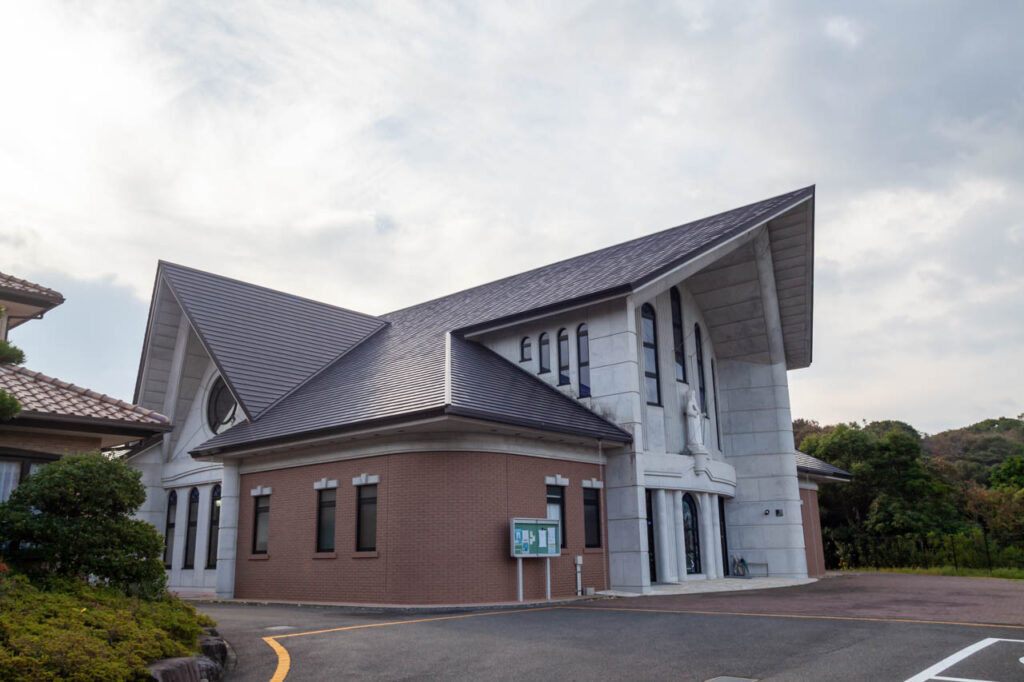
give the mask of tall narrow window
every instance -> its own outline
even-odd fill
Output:
[[[707,393],[705,376],[703,346],[701,329],[699,323],[695,323],[695,344],[700,406],[702,413],[706,416],[708,412]]]
[[[210,513],[208,535],[206,565],[207,570],[216,568],[219,537],[219,525],[221,505],[221,485],[215,485],[212,490],[211,494]]]
[[[174,549],[175,522],[176,514],[177,496],[176,491],[172,490],[169,494],[168,498],[164,537],[165,541],[164,564],[167,569],[171,568]]]
[[[600,490],[595,488],[583,488],[583,496],[585,531],[585,547],[590,548],[601,547],[600,500]]]
[[[558,333],[558,365],[559,369],[558,384],[563,385],[570,383],[570,376],[569,369],[570,365],[569,356],[569,339],[567,330],[563,328]]]
[[[268,550],[270,495],[261,495],[254,498],[254,513],[253,554],[266,554]]]
[[[720,451],[721,449],[721,429],[719,415],[719,406],[718,408],[719,397],[717,391],[717,387],[715,367],[715,363],[714,358],[711,358],[710,363],[711,371],[712,393],[712,398],[714,402],[714,410],[716,429],[717,445]]]
[[[700,538],[697,507],[691,495],[687,492],[682,499],[686,570],[686,574],[701,574]]]
[[[333,552],[335,547],[336,488],[318,490],[317,521],[317,531],[316,552]]]
[[[187,519],[185,556],[184,558],[183,569],[193,569],[194,565],[197,535],[198,510],[199,506],[199,492],[197,488],[192,488],[189,495],[189,501]]]
[[[642,338],[644,361],[645,389],[647,404],[660,405],[660,392],[657,355],[656,322],[654,309],[649,303],[643,305],[641,310],[642,320]]]
[[[673,287],[670,292],[671,304],[675,374],[676,381],[686,382],[684,335],[683,331],[684,327],[681,301],[679,292],[677,288]]]
[[[564,512],[565,506],[564,486],[554,485],[548,485],[546,489],[547,511],[547,518],[553,520],[558,520],[558,530],[560,538],[560,547],[566,547]]]
[[[538,341],[539,351],[539,373],[543,374],[550,371],[550,356],[549,337],[546,332],[542,332],[539,337]]]
[[[357,551],[376,551],[377,509],[377,485],[364,485],[358,487],[357,514]]]
[[[586,324],[580,324],[577,330],[577,354],[578,370],[579,392],[579,397],[587,397],[591,396],[590,375],[589,348],[589,338],[588,329]]]
[[[523,337],[520,344],[520,348],[521,356],[520,361],[523,362],[532,360],[532,343],[529,337]]]

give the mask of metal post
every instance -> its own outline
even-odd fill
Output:
[[[517,557],[517,573],[518,577],[517,586],[518,584],[517,597],[519,602],[523,602],[523,582],[522,559],[521,557]]]
[[[549,600],[551,599],[551,583],[550,562],[550,558],[546,556],[545,560],[546,570],[546,599]]]

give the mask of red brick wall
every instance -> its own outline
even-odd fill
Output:
[[[821,577],[825,575],[826,571],[823,553],[823,544],[817,491],[801,488],[800,492],[803,529],[806,552],[806,557],[809,577]]]
[[[585,549],[581,479],[604,479],[600,465],[501,454],[456,452],[399,454],[242,475],[235,597],[253,598],[410,604],[499,602],[516,600],[516,562],[509,557],[509,518],[546,516],[545,476],[559,474],[571,480],[565,495],[567,547],[551,562],[553,598],[575,595],[574,555],[584,555],[582,585],[608,589],[606,549]],[[377,553],[355,553],[356,489],[350,481],[363,473],[382,476],[378,486]],[[338,480],[334,557],[315,559],[316,493],[312,484],[325,477]],[[267,558],[252,557],[254,503],[249,491],[259,485],[272,487]],[[544,559],[524,559],[524,599],[544,598]],[[607,547],[605,528],[602,522],[602,547]]]

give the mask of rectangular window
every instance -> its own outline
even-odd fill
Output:
[[[579,384],[579,397],[587,397],[591,395],[590,378],[589,345],[589,335],[587,325],[581,324],[577,330],[577,353]]]
[[[566,548],[565,525],[564,516],[565,504],[564,487],[556,485],[548,485],[546,494],[547,506],[547,519],[559,520],[558,529],[560,540],[560,547]]]
[[[675,367],[675,377],[677,381],[686,382],[685,351],[684,343],[683,322],[681,299],[677,288],[672,288],[671,293],[672,329]]]
[[[357,551],[376,551],[377,511],[377,485],[358,486],[357,513]]]
[[[336,489],[326,489],[318,491],[317,531],[316,552],[333,552],[335,547],[335,521],[336,499]]]
[[[595,488],[583,488],[583,495],[585,530],[585,547],[590,548],[596,548],[601,546],[600,503],[600,490]]]
[[[0,461],[0,502],[6,502],[9,498],[15,487],[19,484],[21,476],[21,461]]]
[[[268,549],[270,495],[262,495],[254,498],[255,502],[253,545],[252,554],[266,554]]]

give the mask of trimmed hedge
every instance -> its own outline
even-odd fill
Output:
[[[0,575],[0,679],[41,681],[144,680],[148,677],[145,665],[159,659],[198,654],[198,639],[203,626],[214,625],[213,621],[176,597],[166,594],[154,600],[143,600],[109,587],[92,586],[77,580],[55,580],[42,589],[33,586],[23,575]]]

